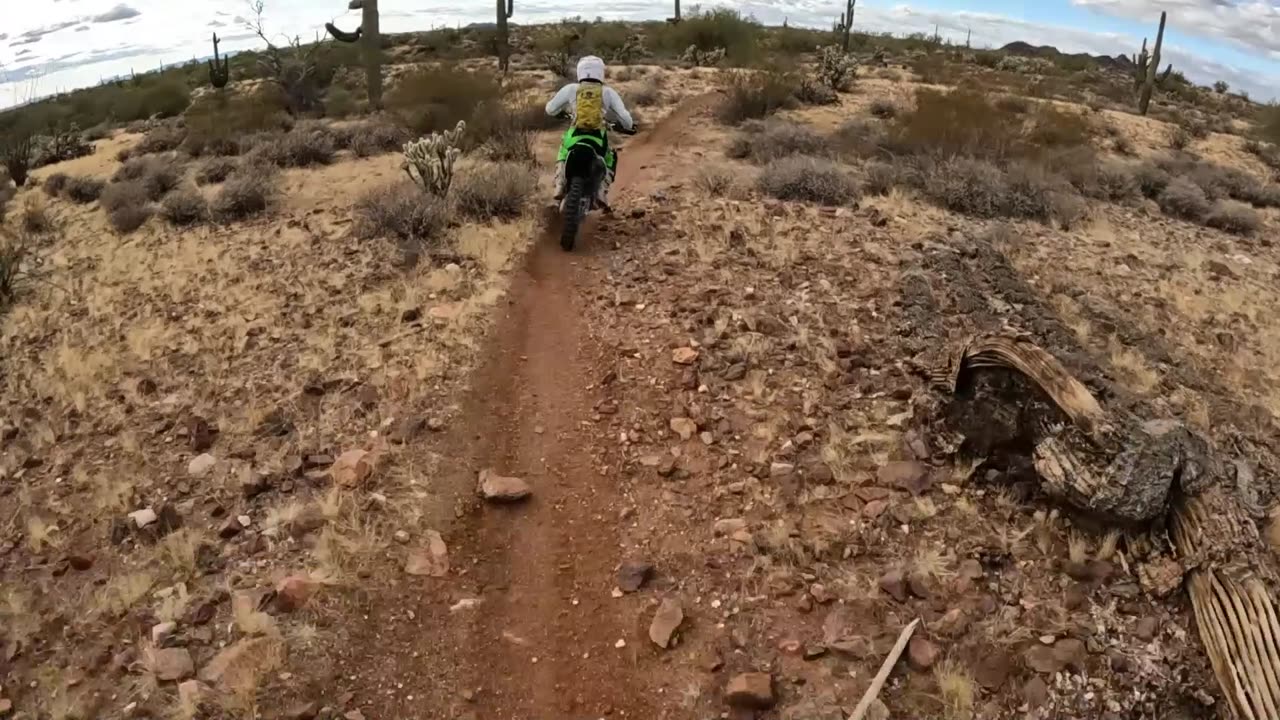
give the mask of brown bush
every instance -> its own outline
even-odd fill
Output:
[[[349,149],[358,157],[368,157],[390,152],[402,151],[403,146],[413,137],[407,130],[391,123],[382,121],[367,121],[352,128]]]
[[[325,129],[300,127],[286,133],[273,133],[259,137],[249,154],[250,162],[261,162],[283,168],[297,168],[331,164],[335,151],[334,136]]]
[[[401,77],[386,96],[386,107],[407,127],[421,134],[451,129],[461,120],[471,121],[482,107],[489,107],[500,98],[501,88],[492,74],[445,65],[411,72]]]
[[[1221,200],[1214,204],[1208,211],[1204,218],[1204,223],[1208,226],[1223,230],[1230,233],[1240,235],[1250,235],[1256,232],[1261,226],[1261,219],[1258,213],[1251,207],[1244,203],[1231,200]]]
[[[513,162],[496,162],[470,166],[457,175],[450,191],[459,215],[476,220],[507,219],[518,217],[523,211],[529,198],[537,188],[537,180],[532,170],[525,164]]]
[[[193,157],[210,156],[233,156],[249,150],[242,139],[255,133],[287,130],[294,124],[287,111],[283,95],[273,88],[262,88],[250,93],[210,93],[193,102],[184,115],[187,136],[181,149]]]
[[[1157,201],[1162,210],[1167,214],[1179,218],[1198,222],[1206,216],[1210,209],[1210,202],[1202,188],[1187,178],[1178,177],[1172,179],[1158,197]]]
[[[925,89],[918,92],[916,108],[900,117],[889,136],[891,148],[902,154],[931,154],[943,157],[970,156],[998,160],[1012,155],[1022,145],[1019,131],[1021,121],[992,105],[985,94],[966,90],[957,90],[947,93]]]
[[[212,157],[200,164],[195,173],[195,182],[199,185],[203,185],[220,183],[236,171],[240,164],[236,159],[229,157]]]
[[[1014,115],[1027,114],[1031,109],[1032,105],[1032,101],[1022,96],[1010,95],[1001,95],[994,100],[993,104],[996,109],[1003,113]]]
[[[832,136],[833,147],[840,156],[846,158],[858,158],[876,155],[886,145],[886,135],[880,126],[861,120],[850,120],[841,124]]]
[[[1032,126],[1027,136],[1027,141],[1036,146],[1044,148],[1067,148],[1085,146],[1089,144],[1092,133],[1092,129],[1088,120],[1078,113],[1062,111],[1049,103],[1043,103],[1036,111]]]
[[[1105,159],[1098,164],[1097,172],[1098,192],[1095,196],[1116,202],[1123,202],[1135,199],[1140,195],[1141,191],[1138,181],[1130,164],[1110,159]]]
[[[438,237],[448,227],[449,217],[448,208],[440,198],[424,192],[408,180],[372,190],[359,199],[355,207],[356,233],[362,237],[391,237],[401,241],[418,243]]]
[[[863,167],[865,179],[863,186],[864,192],[870,195],[884,195],[888,193],[898,184],[900,179],[898,170],[894,165],[881,161],[873,160],[866,163]]]
[[[744,123],[741,131],[731,143],[727,153],[731,158],[748,159],[761,164],[783,157],[800,154],[816,156],[826,154],[830,141],[808,126],[793,122],[775,120],[763,123],[756,121]]]
[[[1034,219],[1042,221],[1048,220],[1054,207],[1054,195],[1063,191],[1059,183],[1047,172],[1039,166],[1021,163],[1014,163],[1006,170],[1004,184],[1004,194],[1002,200],[1002,214],[1010,217]]]
[[[51,197],[55,197],[63,193],[70,178],[67,174],[59,172],[50,174],[44,181],[43,187],[44,192]]]
[[[98,178],[89,176],[74,176],[67,180],[65,188],[66,197],[76,203],[85,204],[93,202],[99,199],[103,193],[107,183]]]
[[[248,162],[227,178],[210,204],[210,210],[214,219],[223,223],[246,219],[265,213],[270,207],[278,191],[279,177],[274,170],[274,166]]]
[[[757,182],[759,189],[768,196],[783,200],[811,202],[827,205],[843,205],[858,199],[859,195],[856,183],[842,167],[826,160],[803,156],[789,156],[770,162],[762,171]]]
[[[898,114],[898,109],[897,105],[887,100],[881,99],[877,99],[870,104],[869,111],[872,116],[883,119],[890,119],[894,117]]]
[[[152,213],[148,193],[140,180],[126,180],[112,183],[102,191],[101,204],[112,227],[122,233],[132,232],[145,223]]]
[[[170,223],[177,226],[188,226],[207,220],[209,216],[209,207],[208,203],[200,191],[192,187],[185,187],[170,193],[161,204],[161,215]]]
[[[1050,218],[1065,230],[1071,230],[1081,225],[1088,218],[1088,205],[1083,199],[1073,193],[1057,191],[1052,193],[1050,197]]]
[[[24,202],[20,217],[20,226],[24,232],[35,234],[45,234],[53,229],[53,222],[48,213],[46,205],[38,196],[28,196]]]
[[[735,184],[735,175],[733,171],[723,166],[702,166],[694,176],[694,187],[709,197],[721,197],[727,195]]]
[[[1169,132],[1169,146],[1173,149],[1181,151],[1186,149],[1194,142],[1194,138],[1187,128],[1182,126],[1176,126]]]
[[[1147,160],[1137,164],[1133,167],[1134,177],[1142,194],[1146,197],[1152,199],[1158,198],[1172,180],[1169,173],[1152,160]]]
[[[638,107],[651,107],[659,104],[664,100],[659,76],[649,77],[643,84],[628,93],[627,102]]]
[[[786,74],[772,71],[758,72],[737,71],[731,73],[725,86],[725,96],[718,106],[716,112],[718,119],[723,123],[735,125],[750,119],[762,119],[778,111],[795,105],[794,90],[797,84],[794,78]]]
[[[141,179],[144,188],[152,201],[158,201],[179,185],[186,169],[174,159],[156,159],[148,164],[147,170]]]
[[[171,123],[164,123],[150,130],[133,148],[133,155],[143,155],[168,152],[178,149],[186,138],[187,132],[184,128]]]
[[[111,181],[118,182],[136,180],[140,179],[150,171],[154,158],[144,157],[131,157],[125,161],[116,171],[112,176]]]
[[[1055,204],[1055,196],[1065,192],[1064,187],[1040,167],[1023,163],[1015,163],[1005,172],[992,163],[972,158],[956,158],[937,163],[924,178],[924,194],[940,206],[959,213],[985,218],[1010,217],[1046,220],[1052,215]]]

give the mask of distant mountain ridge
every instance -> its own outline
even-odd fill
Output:
[[[1133,60],[1126,55],[1120,54],[1115,56],[1093,55],[1086,53],[1065,54],[1053,46],[1034,46],[1025,42],[1017,41],[1005,45],[1000,50],[1009,54],[1030,57],[1039,57],[1052,60],[1061,59],[1071,59],[1081,61],[1092,61],[1100,67],[1121,70],[1130,70],[1133,66]]]

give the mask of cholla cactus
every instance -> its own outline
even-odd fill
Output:
[[[454,165],[463,152],[458,146],[466,127],[464,121],[459,121],[454,130],[441,133],[434,133],[424,138],[407,143],[403,148],[405,160],[402,166],[411,179],[426,192],[442,198],[446,196],[452,181]]]
[[[833,90],[846,90],[850,82],[855,76],[856,72],[857,60],[837,46],[832,45],[821,48],[818,53],[818,64],[816,70],[817,77],[820,82]]]
[[[719,47],[709,51],[704,51],[700,49],[695,45],[690,45],[680,57],[680,61],[692,64],[696,67],[709,67],[717,65],[725,58],[726,52],[725,48]]]

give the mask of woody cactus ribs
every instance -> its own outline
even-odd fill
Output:
[[[366,85],[370,109],[380,109],[382,105],[382,53],[377,0],[350,0],[349,10],[362,9],[362,24],[353,32],[342,31],[332,23],[325,23],[326,30],[336,41],[347,43],[361,43],[362,57],[366,73]]]
[[[513,6],[514,0],[496,0],[496,19],[497,35],[496,39],[499,69],[504,74],[509,71],[510,48],[508,20],[512,17],[514,8]]]
[[[209,73],[211,85],[215,88],[220,89],[225,88],[229,81],[229,58],[223,57],[220,58],[219,51],[219,39],[216,33],[213,33],[212,39],[214,51],[214,55],[213,59],[209,61]]]

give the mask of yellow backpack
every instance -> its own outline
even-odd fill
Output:
[[[582,130],[590,130],[599,131],[605,129],[603,101],[603,84],[592,82],[584,82],[579,84],[576,97],[575,127]]]

